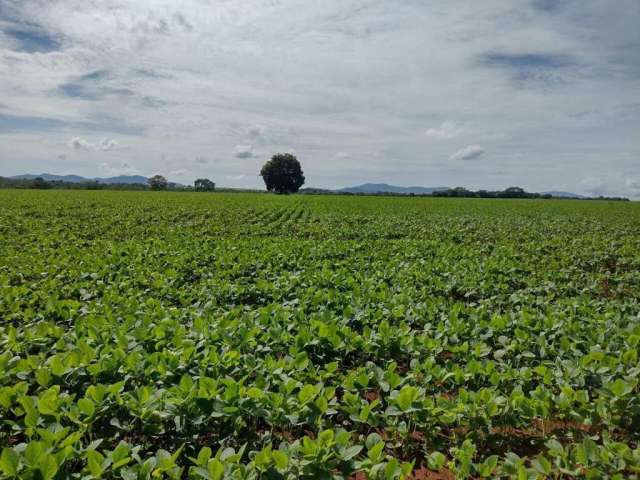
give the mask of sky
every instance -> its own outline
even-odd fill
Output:
[[[640,197],[640,0],[235,0],[0,0],[0,176],[28,173],[78,174],[90,177],[138,174],[148,176],[159,174],[185,184],[203,176],[229,187],[261,187],[260,167],[273,153],[292,152],[300,159],[309,187],[336,188],[368,182],[410,185],[500,189],[517,185],[531,191],[562,190],[585,194]]]

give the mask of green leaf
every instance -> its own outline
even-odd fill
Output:
[[[156,454],[156,470],[161,471],[159,472],[164,472],[174,467],[175,463],[173,459],[171,454],[167,451],[163,449],[159,449]]]
[[[409,385],[405,385],[400,391],[395,399],[398,406],[402,411],[408,411],[411,407],[414,401],[418,398],[419,394],[419,390],[415,387]]]
[[[261,450],[262,451],[257,452],[253,459],[255,465],[258,470],[263,471],[267,469],[271,462],[272,457],[271,454],[271,448],[272,447],[268,446]]]
[[[2,449],[2,453],[0,456],[0,470],[6,475],[10,477],[13,476],[17,476],[18,471],[19,467],[19,455],[11,448],[6,448]]]
[[[633,391],[634,385],[626,382],[621,379],[614,380],[614,382],[607,384],[607,389],[611,391],[614,395],[618,397],[622,397],[627,395]]]
[[[50,454],[45,454],[40,460],[39,465],[39,469],[41,473],[44,480],[48,480],[54,478],[58,470],[58,465],[56,460],[54,456]]]
[[[373,461],[373,462],[377,462],[381,460],[382,458],[382,453],[385,446],[385,443],[381,441],[376,444],[369,449],[368,454],[369,459]]]
[[[316,390],[315,386],[306,384],[302,388],[298,394],[298,398],[301,403],[305,404],[312,400],[316,395]]]
[[[44,367],[43,368],[39,368],[36,372],[35,377],[38,384],[43,387],[47,387],[50,384],[51,380],[51,374],[48,368]]]
[[[127,458],[131,450],[131,446],[127,443],[122,440],[113,451],[110,456],[114,462],[119,462],[124,459]]]
[[[443,467],[446,461],[445,455],[437,451],[434,451],[427,457],[428,465],[431,470],[438,471]]]
[[[90,417],[95,413],[95,408],[94,403],[90,400],[86,398],[81,398],[83,399],[78,400],[78,407],[79,409],[85,416]]]
[[[332,444],[335,436],[334,431],[330,429],[328,429],[319,433],[317,443],[322,446],[327,446]]]
[[[24,456],[27,464],[30,466],[35,468],[39,466],[40,459],[46,454],[46,450],[43,442],[37,441],[30,441],[25,449]]]
[[[219,480],[223,477],[225,470],[224,464],[216,458],[209,460],[207,466],[207,470],[211,479],[212,480]]]
[[[276,466],[279,470],[283,471],[287,468],[289,461],[289,459],[286,453],[279,450],[275,450],[272,452],[272,456],[274,460]]]
[[[295,358],[293,363],[297,370],[304,370],[307,366],[309,362],[307,353],[305,352],[301,352]]]
[[[101,476],[104,470],[102,464],[104,460],[104,456],[95,450],[91,450],[85,453],[87,460],[87,467],[92,475],[97,477]]]
[[[261,399],[264,395],[262,390],[258,388],[254,387],[250,387],[246,392],[246,395],[250,398],[256,400]]]
[[[208,447],[203,447],[200,451],[197,458],[197,464],[201,466],[206,466],[208,462],[211,457],[212,453],[211,449]]]
[[[371,449],[373,446],[382,441],[382,440],[381,436],[377,433],[372,433],[367,436],[365,443],[365,445],[367,449]]]
[[[546,475],[550,475],[553,469],[552,465],[547,458],[543,455],[539,455],[534,459],[532,460],[531,464],[534,469],[541,474]]]
[[[487,458],[486,458],[484,462],[479,466],[479,472],[482,477],[488,477],[492,476],[496,467],[498,463],[499,458],[497,455],[493,455]]]
[[[59,387],[52,387],[46,391],[38,398],[37,405],[38,411],[43,415],[50,415],[54,416],[58,414],[58,405]]]
[[[360,445],[355,445],[357,446],[352,446],[343,450],[340,454],[340,458],[344,461],[348,461],[352,459],[358,455],[363,449],[364,448]]]

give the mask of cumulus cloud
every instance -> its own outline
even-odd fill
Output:
[[[605,167],[639,179],[640,121],[637,87],[640,76],[639,0],[493,0],[467,3],[464,9],[447,0],[392,2],[353,0],[327,0],[299,5],[299,0],[184,1],[0,0],[10,15],[0,15],[0,99],[0,156],[16,158],[6,172],[51,171],[51,150],[74,135],[67,160],[53,158],[60,172],[75,169],[72,153],[131,160],[146,174],[172,169],[160,155],[181,159],[201,175],[214,162],[217,175],[248,173],[247,184],[262,186],[251,159],[295,148],[313,186],[333,187],[383,179],[390,183],[448,185],[503,188],[503,182],[543,191],[553,182],[572,190],[582,187],[574,175],[578,168],[587,176],[597,176]],[[478,143],[492,153],[482,157],[484,169],[454,169],[446,160],[456,148]],[[302,31],[292,48],[285,32]],[[585,110],[596,112],[587,121],[576,116]],[[416,45],[430,45],[425,53],[416,57]],[[121,146],[99,141],[113,135]],[[203,151],[210,160],[193,162]],[[336,152],[352,152],[352,157],[336,157]],[[504,172],[498,181],[494,172]]]
[[[74,150],[93,151],[110,151],[116,148],[119,144],[113,139],[105,138],[95,144],[81,137],[72,137],[67,143],[68,147]]]
[[[252,158],[254,155],[254,151],[252,146],[250,145],[236,145],[234,149],[234,156],[237,158],[243,159]]]
[[[104,138],[100,143],[98,147],[101,150],[105,151],[109,151],[115,149],[118,145],[118,144],[114,139],[110,139]]]
[[[265,134],[266,128],[262,125],[253,125],[248,128],[247,131],[248,136],[252,137],[253,138],[259,138],[264,136]]]
[[[640,180],[636,177],[624,177],[620,175],[616,175],[615,172],[608,172],[598,176],[585,177],[581,180],[579,187],[581,191],[593,196],[623,196],[632,198],[636,198],[640,197]]]
[[[126,161],[115,165],[105,162],[100,163],[98,167],[102,175],[109,176],[128,175],[132,175],[140,173],[138,169],[130,164],[130,163]]]
[[[631,190],[635,192],[640,192],[640,180],[636,179],[628,178],[626,180],[626,186]]]
[[[81,150],[88,151],[93,149],[93,145],[86,140],[80,137],[73,137],[67,143],[68,147],[74,150]]]
[[[440,127],[433,128],[429,128],[424,134],[428,137],[439,139],[450,139],[455,138],[459,136],[462,130],[453,122],[447,121],[441,124]]]
[[[470,160],[477,159],[485,153],[485,149],[478,145],[469,145],[459,150],[450,156],[450,160],[454,161],[465,160]]]

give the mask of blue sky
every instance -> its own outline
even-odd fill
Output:
[[[287,0],[0,0],[0,175],[41,172],[95,176],[160,173],[183,183],[205,175],[223,186],[260,187],[259,167],[271,154],[288,150],[299,155],[310,187],[340,187],[368,181],[409,185],[502,188],[517,184],[531,190],[568,190],[580,193],[640,196],[640,4],[637,0],[482,0],[325,0],[318,2]]]

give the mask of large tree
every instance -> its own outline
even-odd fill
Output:
[[[274,155],[262,168],[260,173],[265,183],[267,190],[280,194],[288,194],[297,192],[304,183],[305,179],[300,163],[294,155],[287,153]]]
[[[167,188],[168,184],[166,178],[160,175],[156,175],[148,179],[149,187],[150,185],[151,190],[164,190]]]
[[[215,183],[208,179],[204,178],[201,178],[194,181],[194,189],[197,191],[215,191]]]

